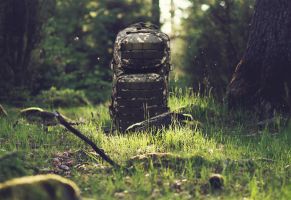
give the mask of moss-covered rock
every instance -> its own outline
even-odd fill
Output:
[[[212,174],[209,178],[209,182],[212,189],[218,190],[222,189],[222,188],[224,185],[224,179],[222,175],[218,174]]]
[[[54,126],[59,125],[58,119],[56,117],[55,113],[48,111],[41,109],[43,108],[33,107],[28,107],[30,108],[26,108],[20,111],[20,116],[25,119],[30,123],[47,126]],[[67,117],[62,115],[62,116],[68,123],[72,125],[76,125],[81,123],[83,122],[75,122]]]
[[[58,122],[56,118],[54,113],[46,111],[40,108],[36,107],[29,107],[31,108],[27,108],[20,111],[20,116],[26,119],[28,122],[33,123],[42,124],[46,126],[54,126],[58,124]]]
[[[75,183],[71,181],[60,176],[50,174],[52,175],[46,175],[28,176],[20,178],[13,179],[6,182],[0,184],[0,195],[1,199],[10,200],[20,199],[23,200],[81,200],[79,189]]]

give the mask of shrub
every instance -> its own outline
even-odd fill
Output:
[[[31,95],[29,89],[24,87],[14,87],[12,88],[11,88],[7,91],[1,95],[0,100],[1,101],[11,104],[15,106],[18,106],[29,105],[29,103],[31,99]]]
[[[86,97],[84,92],[82,91],[78,91],[70,89],[62,89],[58,90],[57,88],[51,86],[50,90],[40,92],[42,93],[36,97],[36,102],[55,107],[67,107],[80,106],[89,105],[90,103],[88,99]]]

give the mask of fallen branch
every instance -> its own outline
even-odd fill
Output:
[[[7,117],[8,116],[7,112],[1,104],[0,105],[0,118],[2,116]]]
[[[172,123],[176,121],[178,122],[189,121],[193,121],[193,117],[192,116],[188,114],[184,114],[172,112],[167,112],[153,117],[141,122],[133,124],[126,129],[126,132],[134,131],[132,132],[144,131],[150,128],[154,128],[159,129],[163,127],[169,127]]]
[[[107,162],[115,168],[120,168],[120,165],[119,165],[113,161],[110,157],[106,155],[104,151],[97,147],[95,143],[93,142],[78,130],[71,126],[69,122],[66,121],[62,115],[58,112],[56,112],[55,115],[61,125],[62,125],[75,135],[92,147],[94,151],[98,154]]]

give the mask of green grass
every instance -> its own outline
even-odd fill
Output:
[[[9,152],[18,151],[24,152],[25,156],[24,162],[33,174],[54,170],[64,176],[76,182],[80,188],[84,197],[96,199],[114,199],[118,198],[131,199],[291,199],[291,128],[280,126],[280,120],[272,127],[259,130],[255,124],[256,117],[249,113],[227,111],[224,106],[216,102],[210,97],[200,97],[187,91],[177,90],[172,93],[169,103],[172,111],[182,107],[184,112],[192,114],[197,123],[192,122],[182,126],[174,123],[170,129],[152,132],[104,135],[102,128],[110,124],[110,120],[106,104],[97,106],[66,109],[59,108],[58,110],[73,119],[87,122],[77,127],[90,138],[119,164],[126,166],[131,157],[138,155],[156,152],[166,152],[181,156],[181,160],[166,157],[165,164],[157,164],[155,160],[150,159],[139,165],[137,160],[133,171],[127,172],[112,169],[98,157],[92,151],[88,146],[60,126],[50,128],[46,131],[41,127],[21,122],[16,127],[12,127],[17,117],[17,109],[6,106],[10,115],[8,119],[0,119],[0,156]],[[52,163],[52,159],[63,152],[70,152],[71,157],[74,161],[69,174],[56,169]],[[213,173],[221,173],[224,178],[224,186],[222,190],[213,190],[209,184],[209,176]]]

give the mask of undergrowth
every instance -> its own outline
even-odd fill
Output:
[[[291,127],[281,125],[278,116],[278,124],[271,127],[257,127],[257,118],[250,113],[227,110],[224,105],[217,103],[212,97],[201,97],[188,91],[176,90],[171,95],[169,102],[171,110],[192,114],[194,121],[183,125],[175,123],[168,129],[163,130],[123,134],[119,133],[105,134],[103,128],[110,125],[110,118],[108,112],[108,105],[91,106],[71,108],[58,108],[57,110],[74,120],[86,122],[77,127],[107,153],[116,162],[133,170],[126,172],[119,170],[114,170],[100,159],[88,146],[60,126],[45,128],[36,124],[32,124],[22,121],[15,125],[18,115],[18,109],[6,106],[9,114],[8,118],[0,118],[0,156],[17,151],[22,153],[21,159],[30,174],[49,173],[58,173],[73,180],[80,188],[84,197],[96,199],[225,199],[291,199]],[[56,168],[52,162],[55,157],[62,155],[67,152],[73,163],[66,172]],[[220,173],[224,178],[224,186],[218,190],[213,189],[209,183],[209,176],[214,173]],[[138,159],[138,155],[144,155],[145,159]],[[157,161],[155,155],[164,156]]]

